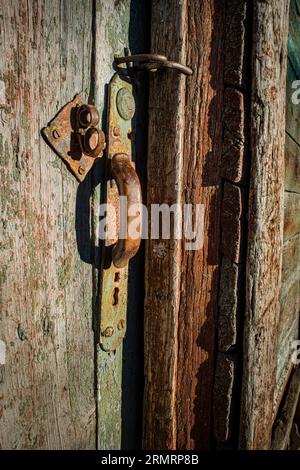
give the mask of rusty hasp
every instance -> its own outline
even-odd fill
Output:
[[[132,72],[137,71],[143,70],[151,72],[156,72],[163,69],[172,69],[176,71],[185,75],[192,75],[193,71],[190,67],[173,61],[168,60],[166,56],[158,54],[140,54],[130,55],[129,51],[126,47],[125,51],[125,55],[121,57],[117,56],[114,57],[115,62],[118,66],[126,64],[127,70],[128,75],[131,76]]]
[[[108,352],[115,351],[121,344],[126,332],[128,273],[128,262],[136,253],[140,245],[140,235],[136,238],[131,238],[128,228],[131,221],[135,219],[141,232],[141,221],[135,218],[141,218],[141,214],[131,215],[133,205],[142,203],[140,182],[131,159],[132,149],[132,128],[131,121],[135,112],[135,102],[132,92],[132,84],[123,80],[116,74],[112,79],[109,85],[108,96],[108,119],[107,170],[105,196],[106,202],[114,208],[113,214],[107,213],[106,222],[106,239],[104,245],[100,301],[100,344],[103,350]],[[126,232],[124,237],[117,237],[122,217],[125,217]],[[125,210],[125,215],[119,206],[120,196],[126,196],[127,206]]]
[[[71,171],[80,182],[82,182],[93,165],[96,158],[102,156],[105,145],[105,136],[102,130],[97,127],[99,122],[99,114],[95,106],[91,105],[85,104],[80,96],[76,95],[73,100],[66,104],[42,131],[43,137],[48,144],[67,165]]]

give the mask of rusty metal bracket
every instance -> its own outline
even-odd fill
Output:
[[[81,183],[93,165],[96,158],[102,156],[105,145],[105,134],[97,127],[99,122],[99,115],[95,106],[85,104],[80,96],[76,95],[73,100],[66,104],[54,118],[50,122],[47,127],[42,129],[42,134],[45,140],[48,144],[62,160],[66,163],[70,170]]]
[[[106,239],[103,249],[100,294],[100,329],[99,340],[102,350],[109,352],[115,351],[121,344],[125,336],[126,330],[128,278],[128,261],[136,252],[139,246],[140,240],[131,240],[129,235],[123,240],[118,240],[115,228],[119,228],[121,214],[119,208],[119,195],[125,195],[128,200],[128,204],[141,202],[141,193],[139,181],[134,169],[134,165],[131,159],[132,151],[132,121],[135,111],[135,103],[132,84],[125,80],[121,79],[119,75],[115,74],[108,87],[108,119],[107,148],[106,152],[107,160],[107,170],[105,194],[105,200],[110,206],[115,208],[115,216],[107,212],[106,221]]]

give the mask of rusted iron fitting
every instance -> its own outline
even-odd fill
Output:
[[[136,71],[141,71],[157,72],[158,70],[171,69],[176,71],[185,75],[192,75],[193,72],[192,69],[185,65],[172,61],[168,60],[166,56],[158,54],[145,54],[127,55],[125,49],[125,55],[121,57],[117,56],[113,57],[117,66],[126,65],[128,75],[130,76]]]

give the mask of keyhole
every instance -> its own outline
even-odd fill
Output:
[[[119,289],[117,286],[115,289],[114,287],[113,298],[112,305],[114,306],[118,304],[119,296]]]

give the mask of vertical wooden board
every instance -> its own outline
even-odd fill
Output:
[[[112,64],[114,60],[114,54],[123,55],[124,50],[129,44],[128,36],[130,17],[130,0],[125,0],[121,2],[108,2],[104,0],[95,0],[95,40],[94,99],[96,105],[103,117],[104,123],[106,118],[105,97],[105,88],[113,75]],[[99,449],[117,449],[121,448],[122,414],[122,366],[123,358],[121,345],[115,353],[104,352],[98,344],[96,348],[97,362],[96,366],[97,382],[97,404],[98,430],[97,445]],[[98,177],[93,190],[93,201],[94,229],[97,230],[100,196],[102,188]],[[96,249],[100,246],[94,233]],[[96,271],[94,275],[96,281],[97,275]]]
[[[220,220],[222,189],[221,180],[222,126],[223,94],[223,48],[225,7],[224,2],[217,0],[198,2],[188,1],[185,24],[186,40],[186,62],[193,68],[194,73],[186,82],[185,107],[185,122],[183,136],[182,200],[184,204],[203,204],[205,209],[204,224],[204,244],[201,249],[188,251],[183,241],[180,281],[180,292],[178,342],[177,412],[177,448],[182,449],[209,449],[212,429],[212,405],[216,326],[215,321],[218,305],[218,294],[220,255]]]
[[[45,1],[40,2],[26,1],[1,2],[1,73],[1,131],[1,267],[1,328],[0,338],[6,345],[6,362],[0,386],[1,406],[0,448],[30,449],[93,448],[95,443],[95,420],[91,302],[92,287],[90,266],[81,261],[77,251],[75,220],[77,184],[60,161],[41,139],[40,130],[55,113],[76,93],[81,92],[86,98],[90,76],[91,27],[92,13],[91,2]]]
[[[288,1],[277,0],[272,2],[254,1],[252,84],[252,112],[251,147],[252,156],[251,167],[247,261],[246,304],[244,327],[244,347],[243,378],[240,429],[240,447],[250,449],[268,449],[271,445],[271,437],[275,383],[278,325],[280,312],[279,299],[279,290],[281,282],[281,260],[283,239],[284,140],[284,128],[285,94],[281,92],[285,88],[288,23]]]
[[[144,410],[144,448],[149,449],[175,449],[177,444],[176,407],[177,340],[178,326],[180,258],[181,253],[179,240],[149,240],[146,245],[145,288],[145,379]],[[150,80],[149,117],[147,184],[147,201],[149,209],[154,204],[171,204],[180,202],[181,194],[183,113],[184,113],[184,79],[181,75],[166,72],[153,75]],[[172,60],[185,63],[185,4],[169,0],[153,0],[152,5],[151,52],[167,55]]]
[[[170,59],[188,64],[194,71],[193,75],[186,79],[170,72],[161,73],[152,78],[150,85],[148,173],[148,207],[152,203],[205,204],[205,236],[204,247],[195,251],[186,251],[185,240],[180,243],[176,240],[149,240],[147,245],[146,264],[145,333],[145,433],[144,446],[148,448],[189,449],[208,448],[211,431],[211,405],[214,362],[215,332],[214,320],[217,306],[217,296],[219,253],[219,221],[221,200],[220,167],[222,124],[221,119],[223,79],[222,43],[224,18],[224,7],[222,2],[179,2],[154,0],[152,4],[152,52],[166,54]]]

